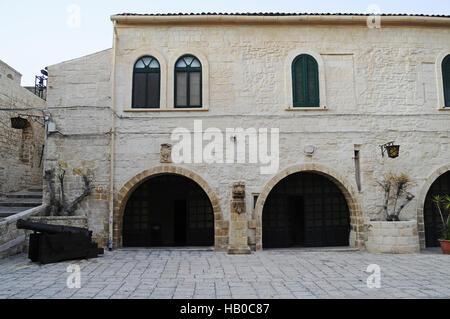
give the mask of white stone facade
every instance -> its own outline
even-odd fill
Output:
[[[0,60],[0,195],[21,190],[31,186],[37,185],[42,182],[43,158],[44,138],[44,120],[42,111],[36,109],[44,110],[46,104],[44,100],[35,95],[25,88],[21,86],[21,81],[22,75],[4,62]],[[29,121],[29,126],[25,129],[13,129],[11,123],[11,118],[19,116]],[[30,118],[28,115],[35,116]]]
[[[216,231],[216,248],[222,250],[228,245],[231,192],[233,182],[244,182],[246,187],[247,217],[249,221],[248,242],[253,249],[261,249],[261,215],[264,201],[274,184],[287,174],[305,170],[315,171],[330,176],[345,193],[352,216],[351,245],[363,248],[367,236],[364,224],[367,220],[381,218],[380,212],[384,194],[376,184],[386,172],[406,173],[416,182],[411,192],[417,196],[423,192],[429,177],[450,164],[450,111],[444,107],[441,65],[443,58],[450,53],[450,19],[414,18],[402,22],[386,19],[381,29],[368,29],[363,20],[350,23],[331,17],[309,23],[305,20],[254,20],[237,17],[231,21],[205,16],[193,21],[187,17],[133,20],[115,19],[115,45],[112,49],[49,67],[48,109],[62,135],[49,135],[46,156],[46,168],[60,166],[68,168],[70,173],[66,175],[69,195],[76,196],[82,186],[80,172],[89,171],[93,177],[95,189],[93,195],[79,207],[79,213],[88,215],[89,225],[100,242],[106,245],[108,237],[110,208],[110,182],[113,181],[115,245],[120,247],[121,207],[132,189],[144,178],[156,173],[171,172],[195,175],[204,182],[208,195],[215,199]],[[171,143],[171,132],[180,126],[193,131],[194,120],[202,120],[204,129],[214,127],[223,131],[227,128],[280,128],[280,174],[261,175],[259,164],[160,164],[160,149],[162,144]],[[203,110],[174,110],[174,63],[183,54],[193,54],[201,61],[203,70]],[[157,110],[131,110],[133,65],[143,55],[153,55],[161,64],[161,108]],[[294,58],[304,53],[314,56],[319,63],[320,109],[293,109],[291,65]],[[415,198],[401,214],[401,220],[418,220],[421,244],[423,248],[423,217],[418,213],[423,205]],[[400,156],[396,159],[382,158],[380,145],[391,141],[401,145]],[[354,150],[360,150],[361,191],[356,184]],[[307,145],[316,147],[313,156],[303,154]],[[252,194],[261,194],[254,210]]]

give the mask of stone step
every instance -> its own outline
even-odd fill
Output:
[[[275,252],[279,251],[280,252],[288,252],[286,251],[293,252],[358,252],[361,250],[357,248],[347,247],[293,247],[291,248],[283,248],[269,249],[265,249],[265,251]]]
[[[13,215],[30,209],[30,207],[0,207],[0,218],[3,218],[8,217]]]
[[[43,190],[42,186],[35,186],[37,187],[32,187],[27,190],[29,192],[38,192],[42,193],[43,191]]]
[[[0,200],[0,207],[34,207],[42,205],[42,200],[35,198],[8,198],[6,199]]]
[[[30,198],[41,199],[42,197],[42,193],[38,192],[22,191],[21,192],[11,193],[6,195],[7,198]]]

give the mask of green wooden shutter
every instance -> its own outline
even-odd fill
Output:
[[[305,72],[304,67],[304,57],[300,56],[296,61],[294,65],[294,71],[293,69],[294,75],[294,106],[305,106],[307,101],[306,100],[305,90],[304,89],[305,85],[304,76]]]
[[[445,104],[446,107],[450,107],[450,55],[448,55],[444,60],[442,65],[443,79],[444,90]]]
[[[312,56],[306,55],[300,55],[294,60],[292,68],[294,107],[319,107],[319,89],[318,66],[317,62]]]
[[[319,107],[319,92],[318,71],[318,67],[317,63],[314,58],[308,56],[307,63],[307,77],[308,83],[307,81],[308,102],[308,106],[315,107]]]

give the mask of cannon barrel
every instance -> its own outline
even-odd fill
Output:
[[[53,225],[31,222],[20,219],[17,222],[16,227],[19,229],[23,229],[30,230],[43,233],[52,234],[68,233],[77,234],[83,234],[88,237],[91,237],[92,233],[88,229],[76,227]]]

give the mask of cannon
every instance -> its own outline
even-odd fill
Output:
[[[53,225],[31,222],[23,220],[18,220],[16,225],[18,229],[22,229],[34,231],[34,233],[30,235],[28,257],[34,262],[39,262],[42,264],[54,263],[68,260],[96,258],[104,252],[103,248],[99,248],[97,244],[92,242],[92,232],[87,229],[83,228],[65,226]]]

